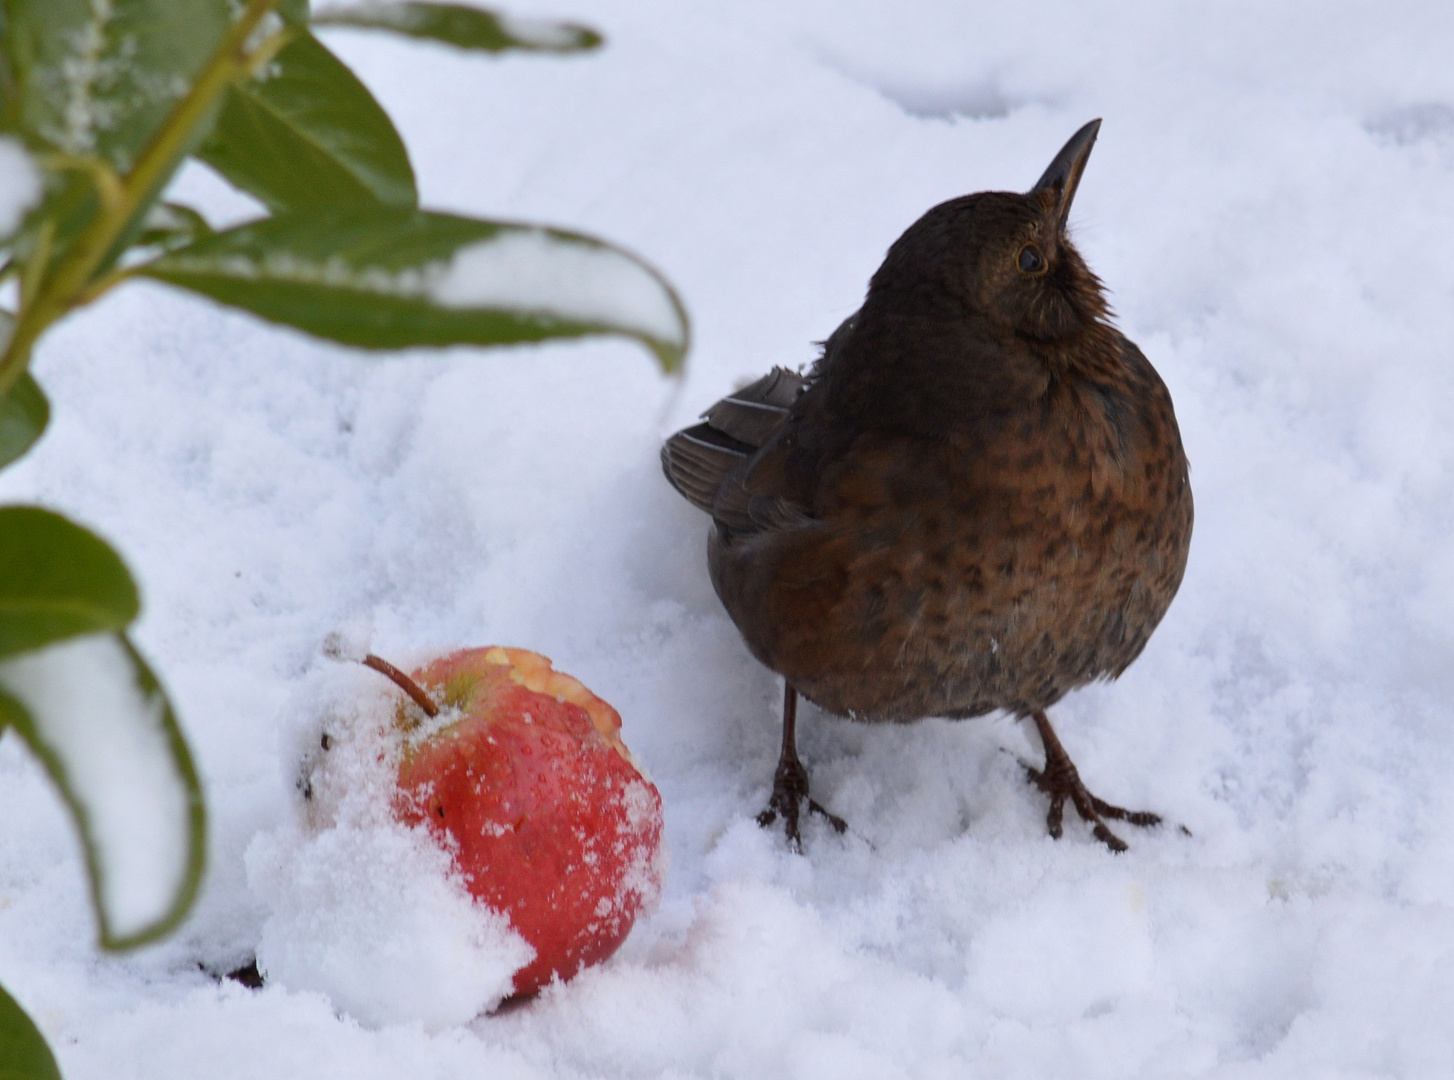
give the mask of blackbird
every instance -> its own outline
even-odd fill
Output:
[[[1059,838],[1066,799],[1112,851],[1127,847],[1105,822],[1157,825],[1159,817],[1110,805],[1088,792],[1045,714],[1068,690],[1119,675],[1138,657],[1182,582],[1194,522],[1188,466],[1168,390],[1142,352],[1113,326],[1102,286],[1067,236],[1067,216],[1100,125],[1096,119],[1076,132],[1028,193],[980,192],[929,209],[892,245],[860,308],[832,333],[806,378],[780,368],[713,405],[702,422],[671,437],[661,451],[666,476],[682,495],[714,518],[707,559],[715,590],[755,657],[785,678],[782,752],[763,826],[780,817],[795,849],[803,804],[842,831],[845,823],[808,798],[809,783],[795,748],[796,695],[853,720],[896,724],[928,717],[970,718],[1002,709],[1025,721],[1043,747],[1046,762],[1028,777],[1049,796],[1048,831]]]

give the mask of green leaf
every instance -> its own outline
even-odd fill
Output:
[[[0,1080],[61,1080],[61,1074],[50,1050],[43,1037],[29,1017],[12,997],[0,985]]]
[[[4,103],[0,129],[19,135],[48,171],[45,199],[29,216],[14,248],[17,261],[25,264],[42,245],[54,270],[101,209],[97,182],[108,173],[112,185],[131,168],[211,56],[232,22],[232,0],[0,0],[0,74]],[[102,273],[122,254],[140,222],[134,222],[97,268]],[[203,136],[209,119],[192,135]]]
[[[346,26],[387,30],[420,39],[442,42],[464,49],[498,52],[508,50],[570,52],[594,49],[602,43],[601,36],[589,28],[576,24],[516,17],[455,4],[418,2],[414,0],[395,2],[375,2],[319,11],[312,20],[314,26]]]
[[[99,158],[124,175],[210,57],[231,23],[231,5],[223,0],[4,0],[5,28],[2,44],[10,76],[4,126],[21,134],[32,149],[46,149],[78,158]]]
[[[300,31],[257,77],[228,89],[212,134],[195,155],[276,212],[331,204],[376,203],[406,207],[417,205],[415,180],[405,147],[387,114],[349,68],[306,31]]]
[[[46,428],[50,413],[49,403],[39,385],[27,371],[21,374],[18,380],[0,401],[0,467],[7,465],[22,456],[39,438]],[[0,322],[9,322],[8,316]]]
[[[123,634],[103,633],[77,637],[0,662],[0,713],[17,731],[46,768],[69,807],[83,843],[102,944],[107,949],[128,949],[166,934],[184,918],[198,892],[205,864],[206,814],[195,768],[171,707],[152,672]]]
[[[170,249],[184,245],[213,234],[213,230],[202,215],[195,210],[182,204],[168,202],[154,203],[147,211],[135,243],[139,246]]]
[[[140,611],[136,585],[118,555],[97,536],[55,513],[28,506],[0,507],[0,658],[35,649],[75,635],[124,628]]]
[[[687,319],[679,299],[657,271],[633,256],[593,238],[552,229],[483,221],[423,211],[357,207],[338,211],[287,214],[222,232],[139,267],[137,271],[327,339],[371,349],[470,344],[493,345],[604,333],[625,334],[647,345],[668,371],[677,369],[689,343]]]

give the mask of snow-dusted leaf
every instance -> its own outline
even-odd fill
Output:
[[[0,467],[7,465],[22,456],[39,438],[46,428],[50,413],[49,404],[39,385],[27,371],[21,374],[18,380],[0,400]],[[0,323],[8,323],[8,318],[2,318]]]
[[[232,8],[227,0],[6,0],[3,42],[10,78],[7,120],[33,148],[45,148],[77,157],[98,157],[125,174],[216,48],[228,28]]]
[[[348,67],[305,30],[300,32],[256,78],[228,89],[212,134],[196,154],[236,186],[258,198],[275,211],[322,205],[337,206],[363,202],[409,207],[418,204],[414,175],[403,143],[385,111]]]
[[[61,1075],[51,1052],[43,1037],[32,1021],[14,999],[0,985],[0,1080],[61,1080]]]
[[[103,946],[113,949],[129,948],[165,934],[183,918],[198,892],[205,857],[205,812],[194,766],[169,704],[149,668],[122,634],[84,635],[0,662],[0,710],[46,767],[70,809],[83,841]]]
[[[313,24],[384,29],[416,38],[441,42],[465,49],[492,51],[519,50],[557,52],[581,51],[598,47],[603,40],[595,31],[577,24],[510,16],[500,13],[454,4],[396,0],[386,3],[381,1],[327,8],[314,15]]]
[[[77,635],[124,628],[139,612],[137,589],[119,556],[97,536],[55,513],[28,506],[0,507],[0,658],[31,650]]]
[[[469,343],[491,345],[605,333],[633,336],[651,349],[667,371],[677,369],[688,345],[687,315],[672,289],[653,268],[631,255],[593,238],[547,228],[489,222],[424,211],[358,207],[336,211],[287,214],[222,232],[149,263],[138,271],[336,342],[377,349]]]

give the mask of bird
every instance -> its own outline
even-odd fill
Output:
[[[1153,827],[1161,817],[1108,804],[1088,791],[1046,712],[1072,689],[1120,676],[1141,653],[1175,596],[1187,564],[1194,516],[1189,467],[1168,389],[1143,352],[1116,327],[1104,287],[1069,238],[1068,215],[1102,122],[1097,118],[1076,131],[1028,192],[984,191],[952,199],[929,209],[890,247],[859,308],[832,332],[806,376],[780,367],[719,401],[661,447],[662,469],[677,492],[712,516],[707,562],[714,589],[753,656],[784,678],[783,744],[762,826],[781,819],[788,842],[800,851],[803,808],[842,832],[847,824],[810,797],[809,776],[796,751],[797,696],[832,714],[877,725],[1006,713],[1023,722],[1045,763],[1025,766],[1028,779],[1048,797],[1047,831],[1060,839],[1067,800],[1099,840],[1116,853],[1128,847],[1107,822]]]

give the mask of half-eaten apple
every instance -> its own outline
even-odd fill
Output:
[[[619,713],[573,678],[553,669],[547,657],[525,650],[496,647],[461,650],[431,661],[408,677],[372,655],[364,662],[395,679],[413,700],[399,703],[397,721],[405,740],[397,776],[396,816],[408,825],[424,824],[450,855],[475,900],[505,914],[537,955],[513,977],[516,995],[532,994],[555,978],[565,980],[610,956],[625,939],[638,915],[655,903],[663,882],[662,806],[659,792],[621,740]]]

